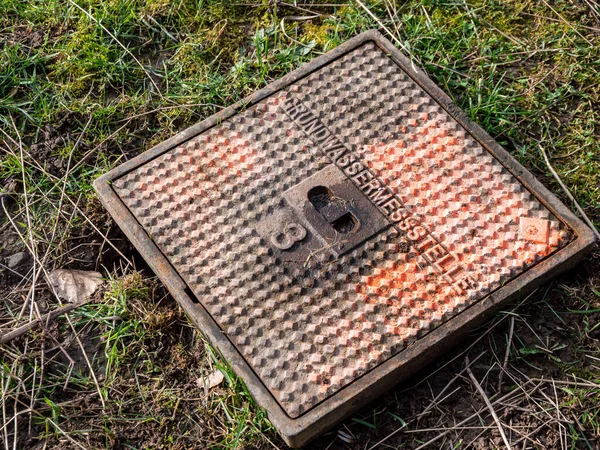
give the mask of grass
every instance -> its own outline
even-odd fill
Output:
[[[559,175],[591,220],[600,224],[600,8],[595,0],[428,0],[349,2],[339,6],[259,1],[255,4],[210,0],[28,0],[3,0],[0,6],[0,193],[5,212],[0,213],[1,328],[7,331],[59,305],[44,283],[44,273],[59,267],[100,270],[110,279],[95,302],[1,347],[0,383],[3,425],[0,436],[5,448],[100,448],[270,448],[284,445],[241,381],[190,324],[99,205],[90,183],[104,172],[243,97],[364,30],[379,27],[416,61],[453,100],[561,198],[567,199],[543,160],[542,147]],[[318,448],[368,448],[388,436],[384,444],[413,449],[434,439],[430,448],[501,448],[498,431],[464,369],[462,354],[484,355],[473,364],[473,372],[503,421],[511,426],[510,437],[525,448],[597,448],[600,431],[599,261],[597,253],[586,260],[576,271],[555,280],[517,308],[498,315],[490,324],[474,333],[476,345],[457,347],[444,368],[430,367],[411,380],[363,410],[314,445]],[[24,250],[36,256],[17,275],[7,268],[7,257]],[[224,382],[207,392],[197,383],[216,369],[224,374]],[[94,381],[83,353],[88,356],[98,382]]]

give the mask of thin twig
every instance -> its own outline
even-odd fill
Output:
[[[46,171],[39,163],[36,158],[32,158],[30,154],[28,154],[33,165],[43,174],[50,179],[57,181],[60,179],[58,177]],[[1,147],[4,151],[15,158],[19,158],[10,148],[7,142],[5,142],[5,146]],[[20,145],[7,133],[0,127],[0,132],[2,132],[6,138],[10,141],[17,147]]]
[[[88,218],[79,207],[71,198],[67,196],[67,200],[80,212],[82,216],[99,235],[124,259],[128,261],[128,257],[123,254],[108,238],[108,237],[99,230],[96,226],[93,221]]]
[[[503,375],[506,370],[510,354],[510,353],[514,331],[514,316],[511,316],[509,332],[509,336],[506,350],[502,368],[499,374],[498,387],[497,392],[501,392],[502,382]]]
[[[36,318],[45,331],[47,336],[51,339],[70,362],[70,372],[76,363],[73,359],[68,353],[62,344],[62,343],[57,340],[49,331],[46,326],[40,314],[37,304],[34,304]]]
[[[559,19],[556,19],[551,17],[543,16],[541,15],[528,13],[521,11],[519,14],[526,16],[533,17],[537,18],[544,21],[561,22]],[[597,28],[583,25],[579,24],[579,28],[586,29],[592,31],[596,33],[600,33],[600,28]]]
[[[2,393],[0,397],[2,400],[2,411],[3,423],[6,424],[8,423],[6,408],[6,401],[8,397],[6,394],[8,390],[10,385],[10,381],[11,377],[9,375],[6,380],[6,384],[3,386]],[[7,431],[3,431],[4,444],[5,450],[9,450],[8,435]]]
[[[33,237],[33,230],[30,211],[27,187],[27,182],[25,174],[25,163],[22,139],[17,127],[11,114],[10,119],[17,136],[22,175],[23,190],[23,194],[27,224],[27,233],[30,244],[32,254],[37,260],[36,246]],[[30,320],[33,314],[33,306],[35,303],[35,288],[37,277],[36,265],[34,264],[32,269],[33,271],[32,280],[32,287],[29,295],[24,303],[24,309],[26,306],[30,298]]]
[[[542,0],[543,3],[559,17],[562,22],[563,22],[569,27],[580,37],[584,40],[590,45],[592,45],[592,42],[591,42],[585,37],[569,22],[545,0]]]
[[[452,430],[452,428],[448,429],[437,436],[426,442],[414,450],[421,450],[426,448],[433,443],[444,437],[446,434]],[[462,426],[478,416],[485,408],[481,408],[473,414],[460,422],[454,425],[454,428]],[[368,450],[373,450],[378,447],[382,444],[388,439],[400,431],[405,429],[401,427],[390,434],[369,448]],[[518,391],[512,391],[495,400],[493,403],[494,405],[507,400]],[[533,391],[537,390],[542,383],[537,384],[539,385],[534,386]],[[530,380],[525,383],[525,385],[533,383]]]
[[[288,35],[285,30],[285,20],[298,20],[302,19],[295,16],[292,16],[288,17],[283,17],[280,23],[281,30],[284,36],[296,44],[306,48],[312,49],[309,45],[305,44],[298,40]],[[319,16],[306,16],[303,20],[310,20],[310,19],[318,17]],[[314,54],[323,54],[323,52],[321,52],[313,50]]]
[[[426,428],[411,430],[404,431],[408,434],[421,433],[425,432],[442,431],[465,430],[482,430],[494,429],[497,427],[494,425],[485,425],[481,426],[454,426],[450,428],[443,427],[437,428]],[[527,425],[523,425],[519,426],[512,427],[516,429],[523,428],[531,428]],[[468,446],[464,448],[469,448]]]
[[[58,203],[57,211],[61,211],[62,209],[63,200],[65,196],[65,192],[67,188],[67,182],[70,174],[70,170],[73,156],[81,141],[88,127],[91,122],[93,116],[90,116],[72,149],[69,153],[68,161],[67,162],[67,166],[63,180],[60,197]],[[54,242],[54,238],[58,229],[59,219],[60,214],[57,214],[56,221],[54,225],[50,239],[50,242]],[[46,253],[42,259],[42,263],[45,263],[50,253],[51,246],[49,245],[47,249]]]
[[[417,419],[418,419],[425,415],[438,401],[441,397],[452,384],[461,377],[466,368],[464,368],[456,374],[446,385],[422,412],[418,414]],[[486,352],[482,352],[474,358],[473,363],[480,359]]]
[[[86,450],[86,447],[85,447],[71,437],[55,423],[52,419],[48,418],[45,420],[47,420],[61,433],[71,442],[81,449]]]
[[[67,304],[45,314],[38,319],[37,318],[15,329],[0,336],[0,345],[5,344],[19,337],[42,324],[51,321],[60,316],[89,303],[92,301],[92,296],[83,301],[71,304]]]
[[[582,380],[581,382],[575,381],[574,382],[561,380],[538,378],[533,378],[530,380],[537,382],[543,382],[547,383],[551,382],[554,384],[560,384],[569,386],[582,387],[587,387],[593,389],[600,389],[600,384],[594,383],[587,380]]]
[[[488,398],[485,392],[477,380],[470,368],[470,363],[468,357],[465,357],[466,371],[474,385],[477,390],[482,397],[497,426],[505,445],[508,450],[513,450],[506,436],[502,425],[498,417],[492,404]]]
[[[121,126],[105,139],[83,155],[80,160],[76,163],[70,171],[71,173],[73,172],[86,162],[87,158],[89,157],[99,149],[106,142],[117,134],[123,129],[128,126],[132,119],[127,119],[126,123]]]
[[[565,450],[567,448],[566,447],[562,439],[562,435],[561,431],[566,428],[564,426],[561,422],[560,424],[561,416],[560,405],[556,388],[556,384],[552,383],[553,390],[556,410],[556,414],[559,427],[559,434],[561,445],[561,450]]]
[[[567,196],[573,203],[580,214],[584,220],[592,230],[596,237],[596,238],[600,239],[600,233],[592,222],[587,215],[580,206],[574,197],[566,186],[562,181],[557,173],[552,166],[544,149],[540,144],[539,147],[548,168]]]
[[[448,433],[453,429],[449,429],[441,433],[423,444],[414,450],[422,450],[428,447],[433,443],[444,437]],[[455,425],[455,427],[462,426],[478,416],[486,408],[481,408],[470,416]],[[496,404],[500,402],[505,401],[515,394],[516,391],[511,391],[493,402],[492,405]],[[540,386],[538,385],[533,388],[534,392]],[[378,444],[376,444],[368,450],[374,449]]]
[[[84,13],[88,18],[94,22],[106,32],[125,52],[131,56],[144,72],[155,88],[159,96],[164,99],[164,98],[158,86],[148,72],[141,63],[129,49],[123,44],[104,26],[94,17],[87,11],[80,6],[73,0],[68,0],[70,3]]]
[[[174,109],[180,108],[203,107],[209,107],[207,106],[223,109],[225,108],[223,106],[211,103],[191,103],[193,104],[174,105],[161,107],[145,112],[144,112],[127,117],[116,122],[119,123],[131,120],[137,118],[152,114],[158,112]]]
[[[418,386],[445,368],[449,365],[469,352],[473,347],[490,333],[494,329],[502,323],[509,316],[504,314],[501,318],[487,328],[485,332],[474,341],[463,351],[434,371],[429,374],[418,382],[405,390],[399,392],[401,393],[407,390],[411,390]],[[537,288],[533,291],[517,304],[512,310],[517,310],[520,306],[526,302],[536,293],[538,289]]]
[[[83,345],[77,333],[69,315],[70,314],[66,314],[65,316],[73,332],[75,338],[78,344],[83,355],[95,385],[104,411],[106,408],[106,404],[98,381],[90,361]]]
[[[359,6],[364,9],[367,14],[374,20],[375,20],[380,27],[388,34],[393,41],[405,51],[407,55],[412,56],[410,51],[406,47],[403,42],[398,39],[381,21],[365,4],[360,1],[362,0],[356,0]],[[416,70],[416,67],[413,66],[413,69]]]

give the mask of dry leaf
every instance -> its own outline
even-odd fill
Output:
[[[71,303],[77,303],[83,301],[93,294],[99,286],[103,283],[102,276],[99,272],[63,269],[58,269],[51,272],[48,276],[50,281],[54,287],[59,297]]]
[[[207,376],[197,380],[198,387],[204,387],[207,391],[216,386],[222,383],[224,379],[223,373],[220,370],[216,369]]]

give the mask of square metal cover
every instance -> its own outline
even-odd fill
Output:
[[[594,241],[591,231],[480,128],[466,117],[438,87],[378,33],[370,30],[218,114],[194,126],[99,178],[95,186],[103,203],[195,323],[231,363],[289,445],[300,446],[432,359],[467,327],[488,316],[503,303],[533,288],[589,249]]]

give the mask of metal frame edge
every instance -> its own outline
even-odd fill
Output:
[[[230,363],[234,370],[243,380],[259,405],[267,410],[270,419],[289,446],[302,446],[358,408],[366,404],[434,359],[457,338],[464,334],[475,325],[487,319],[502,306],[528,293],[561,271],[575,264],[594,245],[595,237],[591,230],[580,220],[555,196],[480,127],[469,119],[466,115],[422,70],[417,67],[376,30],[370,30],[353,38],[256,92],[106,173],[94,181],[94,186],[102,203],[128,238],[143,256],[193,322]],[[258,102],[326,65],[368,41],[373,41],[467,131],[475,138],[546,206],[572,229],[578,237],[565,247],[418,340],[414,343],[299,417],[294,419],[289,417],[200,303],[195,303],[186,292],[186,284],[111,187],[112,181],[225,120],[241,110]]]

